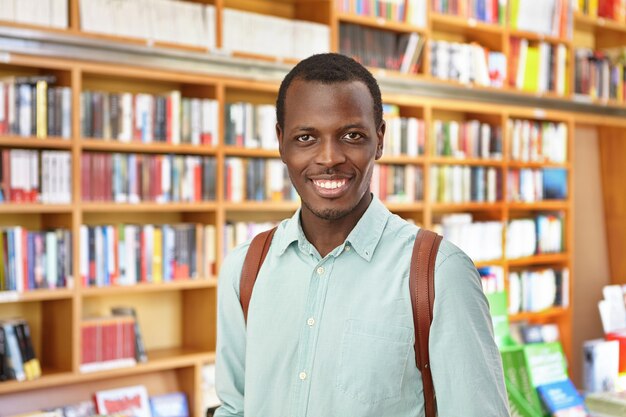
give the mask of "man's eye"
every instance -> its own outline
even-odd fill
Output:
[[[363,138],[363,137],[360,133],[354,132],[350,132],[346,134],[345,133],[344,138],[353,141],[359,140]]]
[[[296,139],[299,142],[309,142],[314,138],[310,135],[303,135],[296,137]]]

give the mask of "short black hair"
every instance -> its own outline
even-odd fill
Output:
[[[377,128],[382,122],[383,113],[381,93],[377,82],[373,75],[363,66],[350,57],[336,53],[325,53],[313,55],[299,62],[285,77],[280,86],[276,103],[276,110],[277,122],[281,129],[284,128],[285,112],[285,100],[287,91],[292,82],[297,79],[308,81],[319,82],[325,84],[330,84],[355,81],[361,81],[366,85],[372,97],[374,105],[374,115]]]

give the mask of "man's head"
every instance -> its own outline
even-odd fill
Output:
[[[372,97],[374,114],[376,125],[379,126],[383,119],[382,99],[380,89],[376,80],[370,72],[364,67],[353,59],[341,54],[333,53],[326,53],[314,55],[298,63],[285,77],[280,86],[276,103],[276,112],[278,125],[282,128],[284,127],[285,107],[285,97],[288,89],[292,82],[296,79],[330,85],[343,82],[360,81],[367,87]]]
[[[350,58],[336,54],[324,54],[313,56],[299,63],[285,78],[280,88],[277,103],[277,131],[281,158],[287,166],[292,181],[302,200],[304,216],[311,214],[325,220],[337,220],[349,216],[360,217],[370,203],[369,190],[374,161],[382,156],[385,123],[382,119],[382,107],[380,91],[374,78],[366,69]]]

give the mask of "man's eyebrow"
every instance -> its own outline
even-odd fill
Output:
[[[357,128],[362,129],[366,128],[364,127],[366,126],[360,123],[350,123],[339,128],[339,130],[347,130]]]

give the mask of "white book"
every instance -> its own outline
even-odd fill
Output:
[[[137,226],[128,225],[124,227],[126,254],[125,256],[126,260],[126,278],[125,285],[132,285],[137,283],[137,277],[136,262],[137,260],[135,248],[136,247],[137,231]]]
[[[524,85],[524,80],[526,67],[526,63],[528,48],[528,39],[521,39],[519,45],[518,66],[516,76],[516,89],[522,89]]]
[[[63,139],[68,139],[72,136],[71,130],[72,104],[71,87],[63,87],[61,90],[61,110],[62,114],[61,121],[61,135]]]
[[[191,118],[190,116],[191,123],[191,145],[200,145],[201,140],[202,126],[202,109],[201,100],[196,98],[191,98]]]
[[[11,22],[15,21],[15,4],[16,0],[0,0],[0,20],[5,21]]]
[[[217,30],[216,17],[216,13],[215,6],[211,5],[205,5],[205,21],[206,29],[205,27],[206,41],[206,46],[208,50],[214,50],[217,44],[216,39]]]
[[[46,271],[45,275],[48,283],[48,288],[56,288],[57,280],[57,262],[58,244],[55,232],[50,231],[45,233],[46,243]]]
[[[613,392],[616,388],[618,379],[619,359],[619,341],[615,340],[607,341],[603,339],[586,340],[583,344],[583,388],[586,393],[601,392]]]
[[[182,99],[180,91],[176,90],[170,92],[171,110],[171,140],[172,144],[180,144],[181,140],[181,101]]]
[[[50,0],[50,26],[57,28],[68,28],[68,6],[69,0]]]

